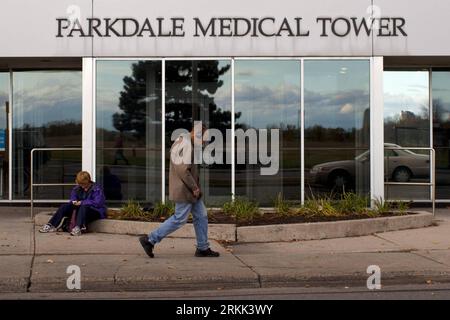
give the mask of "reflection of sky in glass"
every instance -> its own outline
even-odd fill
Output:
[[[109,130],[115,130],[113,126],[113,114],[119,111],[119,101],[120,93],[123,89],[124,84],[123,79],[126,76],[132,76],[132,64],[138,62],[138,60],[127,60],[125,61],[98,61],[96,66],[97,70],[96,102],[97,122],[97,126]]]
[[[15,128],[20,128],[25,125],[36,126],[41,126],[53,121],[72,121],[81,122],[81,116],[82,95],[81,88],[81,71],[28,71],[26,72],[14,72],[13,77],[13,97],[14,105],[13,120]]]
[[[305,61],[304,65],[305,69],[304,76],[305,86],[305,128],[317,125],[327,128],[342,128],[346,129],[359,128],[363,127],[364,111],[369,108],[370,102],[370,76],[369,61],[364,60],[317,60],[315,61]]]
[[[236,122],[240,124],[245,124],[257,128],[267,128],[268,126],[291,125],[299,128],[300,92],[300,64],[298,61],[268,60],[254,61],[243,60],[235,62],[235,97],[236,101],[235,112],[242,112],[242,116]]]
[[[446,72],[433,71],[432,76],[432,89],[433,103],[434,121],[446,122],[450,122],[450,72],[446,71]]]
[[[384,84],[384,118],[400,117],[401,111],[408,111],[413,113],[416,115],[423,115],[424,111],[428,112],[428,104],[429,97],[428,88],[429,82],[428,75],[428,71],[385,71],[383,80]]]
[[[223,81],[223,85],[220,87],[218,89],[214,95],[214,102],[216,103],[217,107],[223,110],[227,110],[231,111],[231,67],[225,74],[219,77],[219,81]],[[219,69],[231,64],[231,61],[223,60],[219,60]]]
[[[7,119],[6,115],[5,104],[9,99],[9,73],[0,73],[0,129],[5,129],[7,124]]]
[[[139,60],[121,60],[119,61],[97,61],[97,86],[96,90],[97,98],[97,126],[109,130],[114,130],[112,119],[113,114],[120,111],[119,104],[120,93],[123,89],[124,84],[123,77],[132,75],[132,65]],[[214,100],[218,107],[224,110],[231,110],[231,90],[230,69],[218,79],[223,81],[223,85],[214,93]],[[232,62],[220,59],[219,64],[219,68],[225,67]]]

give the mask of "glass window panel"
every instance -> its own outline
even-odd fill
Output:
[[[218,129],[225,140],[226,131],[231,129],[231,60],[198,60],[188,61],[166,61],[166,112],[165,116],[166,126],[165,136],[166,140],[166,190],[168,195],[168,184],[170,148],[173,142],[171,138],[173,132],[177,129],[191,130],[194,121],[200,121],[210,129]],[[205,203],[209,206],[218,206],[231,199],[231,164],[226,162],[226,150],[231,148],[224,141],[222,150],[215,150],[223,154],[223,164],[216,163],[209,165],[203,164],[199,165],[200,182]]]
[[[395,148],[410,147],[430,147],[429,71],[414,71],[384,71],[384,127],[385,147]],[[400,150],[395,151],[400,154],[396,158],[385,157],[385,179],[390,182],[406,183],[411,182],[428,183],[430,179],[430,161],[429,151],[423,150]],[[385,186],[385,195],[387,199],[429,199],[429,186]]]
[[[385,198],[391,200],[404,200],[408,201],[413,200],[430,200],[431,198],[430,188],[425,186],[385,186]]]
[[[304,63],[305,121],[305,197],[324,195],[338,194],[345,190],[367,195],[370,191],[370,159],[369,154],[370,134],[370,65],[368,60],[311,60]]]
[[[9,82],[10,74],[7,72],[0,72],[0,199],[8,199],[8,175],[9,169],[8,165],[9,161],[8,150],[8,135],[9,127],[8,129],[9,95]]]
[[[82,103],[81,82],[81,71],[24,71],[13,73],[13,173],[13,195],[15,199],[24,199],[29,198],[30,186],[30,153],[33,148],[58,148],[81,147],[81,107]],[[81,168],[81,152],[57,151],[51,152],[37,152],[34,159],[35,183],[73,183],[76,174]],[[71,187],[58,187],[53,190],[42,188],[36,191],[35,198],[46,199],[66,199],[69,195]]]
[[[96,98],[96,174],[98,182],[103,185],[107,202],[111,204],[133,199],[142,203],[153,202],[161,200],[161,109],[162,102],[161,90],[161,61],[122,60],[124,61],[97,61]]]
[[[436,199],[450,199],[450,71],[434,71],[433,69],[432,76],[433,117],[433,134],[434,146],[436,153]]]
[[[279,168],[275,175],[263,175],[261,169],[270,165],[263,165],[258,157],[258,164],[251,164],[248,158],[250,150],[254,150],[256,144],[247,139],[245,150],[236,144],[236,150],[238,154],[242,152],[246,153],[246,163],[236,163],[236,196],[243,196],[258,201],[261,206],[272,206],[278,193],[282,193],[284,199],[297,201],[301,200],[301,172],[300,102],[300,62],[293,60],[241,60],[235,62],[235,125],[236,129],[253,130],[266,129],[279,129],[279,141],[268,140],[268,147],[269,151],[272,143],[277,142],[279,146]],[[258,149],[261,147],[258,139]]]
[[[429,147],[430,143],[429,99],[429,80],[428,71],[384,71],[384,129],[385,143],[391,143],[399,145],[403,147]]]
[[[370,157],[368,149],[361,154],[361,149],[351,148],[334,148],[332,149],[311,149],[305,150],[305,162],[311,169],[305,175],[305,197],[308,198],[319,196],[339,196],[343,191],[352,192],[356,192],[363,195],[369,195],[369,189],[368,180],[370,176]]]

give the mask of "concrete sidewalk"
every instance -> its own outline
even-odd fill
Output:
[[[368,276],[366,270],[369,265],[378,265],[381,269],[382,285],[445,282],[450,282],[450,211],[438,210],[437,226],[427,228],[385,233],[362,237],[282,243],[265,243],[230,245],[211,242],[212,247],[221,253],[221,258],[194,258],[195,244],[194,239],[166,238],[156,249],[154,259],[148,258],[140,246],[136,236],[91,233],[75,238],[65,233],[47,234],[33,233],[33,226],[29,220],[29,208],[0,207],[0,292],[38,292],[67,291],[66,281],[69,276],[66,272],[68,265],[78,265],[81,269],[81,290],[94,291],[123,291],[188,289],[192,290],[300,286],[320,286],[324,287],[343,286],[364,286]]]

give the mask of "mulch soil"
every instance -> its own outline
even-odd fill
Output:
[[[405,213],[401,214],[396,212],[382,214],[382,215],[375,217],[365,214],[352,214],[340,216],[333,216],[329,217],[325,216],[315,216],[293,215],[281,215],[275,212],[266,212],[260,215],[256,215],[253,220],[238,221],[233,217],[221,211],[210,211],[208,214],[208,222],[211,224],[235,224],[238,226],[253,226],[270,225],[285,224],[304,223],[325,222],[364,219],[371,218],[391,217],[396,216],[405,215]],[[144,217],[124,217],[120,216],[120,211],[109,211],[108,216],[109,219],[115,219],[135,221],[156,222],[162,222],[166,220],[166,217],[152,217],[148,216]],[[188,222],[192,222],[192,217],[189,217]],[[409,212],[406,214],[415,214]]]

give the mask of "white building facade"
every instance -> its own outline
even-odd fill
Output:
[[[91,172],[95,181],[103,185],[109,203],[117,204],[133,198],[143,203],[163,200],[167,197],[169,151],[173,131],[180,128],[190,129],[194,120],[224,132],[242,129],[279,129],[279,171],[273,175],[261,175],[261,165],[237,163],[236,156],[249,151],[238,149],[234,139],[222,148],[231,154],[230,163],[201,165],[201,181],[207,206],[219,206],[235,196],[243,196],[257,201],[263,206],[270,206],[280,192],[287,200],[302,202],[314,195],[328,195],[350,190],[373,198],[430,201],[435,192],[437,201],[446,202],[450,197],[450,44],[447,40],[450,28],[446,21],[450,3],[442,0],[418,1],[359,0],[281,1],[255,0],[214,3],[204,0],[183,1],[105,0],[3,0],[0,18],[0,202],[29,202],[31,174],[37,183],[71,183],[76,172],[82,169]],[[36,198],[43,202],[61,201],[67,197],[70,187],[34,188]],[[35,148],[55,148],[59,150],[35,151],[31,167],[31,150]],[[425,184],[436,182],[435,191]]]

